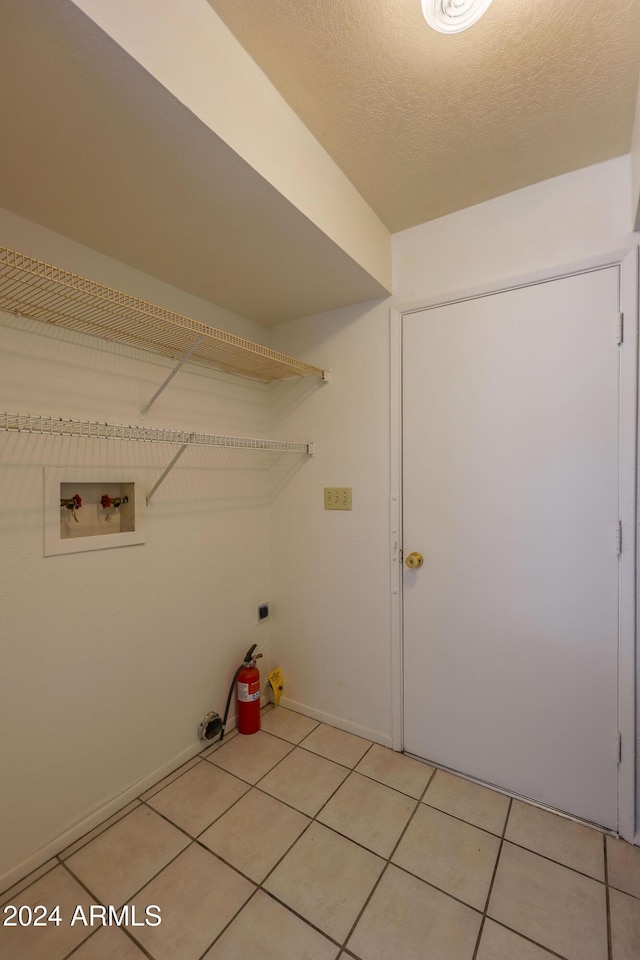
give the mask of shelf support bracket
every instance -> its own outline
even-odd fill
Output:
[[[142,408],[141,412],[144,416],[181,368],[191,357],[196,350],[204,340],[204,335],[200,335],[193,343],[186,354],[181,358],[175,367],[148,402]]]
[[[146,497],[146,502],[148,507],[152,497],[178,461],[187,448],[188,444],[186,443],[181,445],[181,446],[171,461],[149,492]]]

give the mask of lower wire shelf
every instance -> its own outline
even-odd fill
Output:
[[[206,434],[161,428],[125,425],[86,420],[79,420],[12,413],[0,413],[0,431],[63,437],[71,437],[171,444],[179,447],[170,463],[146,495],[147,504],[189,446],[202,446],[265,451],[303,455],[314,455],[314,444],[308,443]]]
[[[13,413],[0,413],[0,431],[16,432],[43,435],[158,443],[263,450],[282,453],[313,454],[313,444],[309,443],[207,434],[162,428],[126,425],[95,421],[59,418]]]

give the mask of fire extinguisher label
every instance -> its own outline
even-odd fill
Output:
[[[253,681],[249,683],[238,682],[238,700],[241,702],[251,702],[260,699],[260,688],[259,681]]]

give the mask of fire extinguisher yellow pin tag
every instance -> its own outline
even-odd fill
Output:
[[[273,692],[274,704],[278,707],[283,687],[283,680],[282,673],[280,668],[275,668],[268,676],[268,680]]]

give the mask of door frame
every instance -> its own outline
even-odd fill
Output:
[[[620,517],[623,527],[622,550],[620,559],[619,632],[618,661],[619,726],[622,746],[618,780],[618,832],[626,841],[640,843],[640,819],[636,826],[636,778],[640,778],[640,769],[636,770],[636,700],[640,711],[640,690],[636,689],[636,662],[640,665],[640,650],[636,658],[636,518],[638,461],[638,328],[639,246],[637,242],[630,247],[608,251],[589,259],[471,288],[425,298],[419,301],[390,308],[390,516],[391,682],[392,748],[399,751],[403,750],[403,642],[402,489],[402,317],[413,313],[614,266],[620,270],[620,301],[617,309],[625,315],[624,346],[620,353]]]

